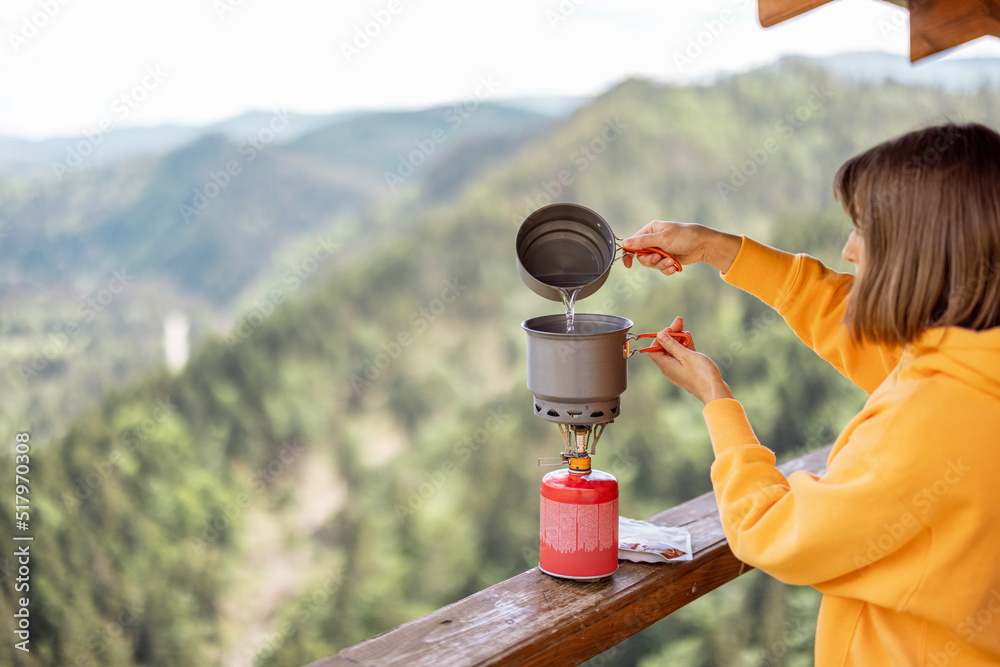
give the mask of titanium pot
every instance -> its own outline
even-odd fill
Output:
[[[575,291],[577,300],[593,294],[604,284],[614,261],[625,253],[618,238],[604,219],[591,209],[577,204],[557,203],[538,208],[522,222],[516,236],[516,254],[518,271],[524,283],[535,293],[550,300],[564,301],[564,293]],[[635,254],[657,253],[672,260],[679,272],[683,268],[671,255],[658,248],[644,248]]]
[[[534,396],[536,415],[550,421],[569,424],[593,424],[609,422],[618,416],[621,395],[627,387],[627,359],[637,353],[663,349],[657,345],[640,349],[630,349],[630,342],[642,338],[655,338],[656,333],[636,334],[627,332],[634,324],[627,318],[612,315],[580,313],[575,315],[574,332],[566,333],[566,317],[562,314],[533,317],[521,324],[527,335],[527,386]],[[670,335],[689,348],[692,340],[689,332]]]

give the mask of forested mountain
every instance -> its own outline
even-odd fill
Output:
[[[774,68],[778,70],[792,63],[803,63],[822,67],[835,77],[848,82],[866,82],[872,84],[880,84],[890,80],[902,84],[934,87],[951,93],[964,92],[974,92],[982,88],[996,90],[1000,85],[1000,69],[993,58],[966,58],[936,61],[933,67],[915,66],[906,59],[893,54],[869,52],[844,54],[820,58],[789,56],[775,63]]]
[[[85,160],[48,181],[0,185],[0,223],[9,255],[0,267],[2,284],[30,283],[47,286],[69,283],[78,276],[126,266],[169,282],[188,294],[203,297],[218,306],[227,306],[290,239],[301,239],[310,232],[329,228],[336,216],[357,210],[400,189],[385,176],[394,173],[402,183],[417,171],[421,179],[461,142],[490,137],[516,138],[549,122],[543,115],[475,101],[423,111],[362,114],[332,123],[289,142],[281,135],[294,132],[299,121],[293,112],[281,111],[257,119],[259,124],[239,138],[211,132],[164,155],[123,162],[106,169],[89,169]],[[478,157],[471,153],[459,160],[467,166]]]
[[[308,289],[289,290],[277,265],[242,296],[250,307],[224,335],[209,336],[178,375],[159,372],[122,387],[74,422],[63,439],[32,439],[32,647],[30,655],[0,647],[3,664],[298,665],[317,658],[536,565],[539,456],[557,456],[562,444],[556,428],[534,416],[525,383],[522,319],[559,310],[524,287],[514,267],[513,236],[522,217],[551,200],[580,202],[603,214],[621,237],[654,218],[702,222],[817,256],[837,268],[850,223],[832,199],[830,181],[843,159],[894,134],[947,117],[1000,125],[997,91],[949,95],[931,89],[838,82],[819,66],[800,64],[690,87],[627,80],[561,122],[537,127],[484,160],[471,142],[435,168],[457,170],[464,160],[478,172],[458,191],[429,167],[394,197],[377,197],[351,213],[335,216],[339,193],[318,166],[315,179],[292,183],[251,178],[204,210],[205,225],[256,224],[264,231],[285,223],[289,203],[304,197],[318,219],[287,219],[339,244]],[[578,312],[609,312],[634,319],[636,331],[655,331],[681,314],[702,350],[716,359],[763,441],[785,457],[830,441],[865,397],[802,346],[763,304],[728,287],[709,268],[697,265],[672,278],[616,265],[603,289],[578,305]],[[614,665],[809,665],[817,595],[752,572],[615,648]],[[709,489],[710,446],[698,402],[670,385],[644,358],[633,359],[621,415],[603,436],[595,465],[619,476],[622,515],[644,518]],[[191,183],[175,183],[172,197],[143,199],[110,181],[101,196],[122,210],[105,224],[160,259],[162,270],[183,261],[212,289],[229,283],[231,269],[210,249],[227,247],[239,263],[252,264],[278,236],[205,243],[205,257],[185,256],[161,226]],[[213,137],[168,157],[177,163],[208,166],[234,154],[231,142]],[[7,556],[0,614],[11,619],[13,558]],[[323,241],[307,238],[288,261],[303,266]],[[156,164],[117,177],[155,182]],[[142,230],[125,224],[142,210],[152,222]],[[14,530],[9,506],[0,511],[4,535]],[[315,160],[330,165],[317,141]],[[369,185],[382,176],[360,170]],[[269,160],[293,159],[275,149]]]
[[[0,355],[0,392],[9,397],[0,408],[0,424],[9,431],[25,418],[46,434],[62,435],[68,422],[111,388],[162,365],[163,319],[178,311],[191,321],[193,343],[230,328],[237,314],[258,304],[260,284],[276,278],[287,294],[316,279],[338,260],[324,261],[318,268],[309,254],[317,249],[325,259],[353,254],[357,250],[336,240],[358,235],[367,208],[386,204],[419,187],[438,198],[452,195],[493,161],[512,151],[552,118],[473,99],[459,104],[421,111],[340,115],[318,128],[316,117],[299,117],[288,111],[248,115],[208,129],[215,130],[163,155],[146,155],[99,168],[83,157],[79,166],[67,167],[53,153],[52,164],[64,165],[58,178],[26,182],[0,175],[0,293],[3,305],[0,328],[7,341]]]

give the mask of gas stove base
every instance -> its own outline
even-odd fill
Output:
[[[559,574],[547,571],[540,564],[536,567],[542,572],[548,575],[556,578],[574,580],[584,582],[598,581],[612,576],[618,569],[617,563],[614,570],[606,574],[590,576],[575,576]]]

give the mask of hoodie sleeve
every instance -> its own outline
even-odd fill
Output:
[[[874,541],[881,545],[888,526],[897,532],[883,557],[914,539],[923,526],[904,500],[909,486],[919,489],[928,468],[914,457],[898,458],[887,467],[875,463],[885,456],[871,455],[872,450],[915,437],[907,423],[920,420],[900,420],[885,412],[859,423],[829,464],[822,478],[801,470],[786,477],[775,467],[775,455],[758,441],[739,402],[731,399],[719,399],[706,405],[705,414],[716,456],[711,475],[723,528],[732,551],[741,560],[785,582],[797,585],[811,585],[823,592],[847,593],[858,572],[871,563],[864,550]],[[883,591],[885,605],[897,605],[913,582],[902,582]]]
[[[817,260],[806,255],[795,255],[771,248],[744,236],[739,253],[731,268],[723,276],[726,281],[759,298],[777,311],[802,341],[849,379],[870,394],[879,386],[899,360],[900,352],[869,344],[860,344],[853,341],[843,322],[847,301],[854,279],[852,275],[832,271]]]

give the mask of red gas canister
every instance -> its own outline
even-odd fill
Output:
[[[541,482],[540,542],[539,570],[556,577],[576,579],[594,579],[609,576],[618,569],[618,509],[619,491],[617,479],[611,473],[589,468],[589,458],[585,470],[561,469],[546,474]],[[571,459],[571,464],[580,459]]]

